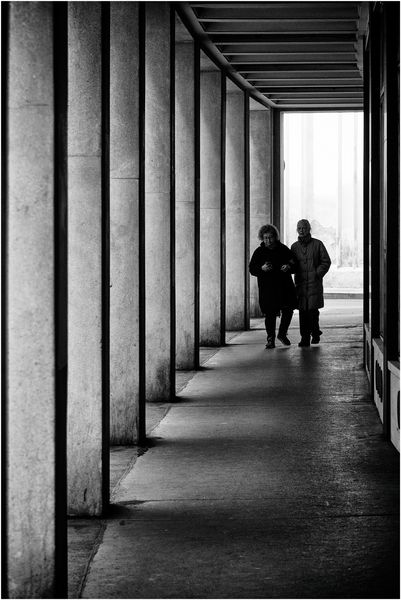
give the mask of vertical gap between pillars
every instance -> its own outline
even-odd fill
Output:
[[[249,128],[250,124],[249,101],[249,91],[244,91],[244,235],[244,309],[244,329],[247,330],[250,326],[250,285],[248,269],[249,259],[250,213],[250,162],[249,155],[250,149]]]
[[[54,109],[55,136],[54,151],[54,232],[55,328],[55,598],[66,598],[68,593],[67,550],[67,377],[68,355],[67,303],[68,293],[68,273],[67,252],[68,248],[67,227],[67,111],[68,61],[67,32],[67,2],[53,3],[53,43]]]
[[[1,347],[2,354],[1,359],[2,391],[1,426],[2,439],[1,444],[2,457],[1,466],[1,488],[2,494],[1,513],[2,535],[1,543],[2,559],[1,582],[1,592],[2,598],[8,598],[8,552],[7,499],[7,466],[8,446],[7,423],[8,416],[7,411],[7,363],[6,359],[8,343],[7,334],[7,320],[8,316],[7,295],[8,280],[7,267],[7,243],[8,229],[7,225],[8,213],[7,207],[8,199],[7,163],[8,147],[7,140],[8,136],[7,125],[8,97],[8,73],[9,65],[8,61],[9,41],[9,3],[2,2],[1,11],[2,20],[1,24],[2,36],[1,42],[3,65],[1,76],[1,99],[2,103],[1,120],[2,129],[1,134],[1,157],[2,171],[1,190],[3,199],[1,209],[2,218],[1,231],[2,236],[1,245],[2,254],[1,271],[2,288],[1,293],[2,308],[1,323],[2,332]]]
[[[138,7],[139,35],[139,197],[138,214],[139,248],[138,257],[139,267],[139,381],[138,426],[138,445],[145,445],[146,441],[146,328],[146,307],[145,284],[145,82],[145,58],[146,24],[146,3],[140,2]]]
[[[387,248],[386,271],[387,288],[385,313],[386,327],[386,347],[388,360],[398,360],[399,327],[397,326],[398,318],[399,278],[400,268],[398,248],[399,220],[400,209],[399,204],[399,159],[398,128],[394,125],[399,122],[398,76],[400,12],[399,3],[389,3],[384,5],[385,23],[386,72],[387,120],[385,136],[387,136],[387,160],[385,165],[387,184]]]
[[[199,349],[200,343],[200,150],[200,54],[200,45],[198,40],[195,40],[194,49],[194,125],[195,129],[194,134],[194,167],[195,189],[194,217],[195,225],[195,238],[194,242],[195,262],[194,276],[195,280],[194,293],[194,364],[195,369],[199,369],[200,363]]]
[[[398,80],[397,73],[397,51],[399,44],[399,3],[391,3],[383,6],[382,34],[384,38],[383,50],[385,54],[383,62],[385,70],[384,74],[385,128],[382,132],[383,139],[387,139],[385,158],[383,166],[383,176],[386,183],[385,204],[383,209],[385,244],[386,249],[384,267],[385,297],[383,334],[384,340],[383,352],[384,378],[383,401],[383,425],[385,437],[391,440],[391,374],[388,368],[388,362],[392,359],[398,359],[398,325],[399,264],[398,253],[394,251],[398,246],[399,212],[398,176],[399,168],[398,129],[393,124],[399,122]]]
[[[272,223],[281,231],[281,173],[281,112],[275,108],[273,111],[273,169],[272,210]]]
[[[370,94],[370,114],[371,118],[370,125],[370,175],[370,194],[371,224],[370,230],[371,244],[371,330],[372,338],[379,336],[380,332],[380,231],[381,225],[380,208],[381,204],[380,173],[380,83],[379,79],[380,51],[380,33],[377,10],[371,12],[370,50],[370,73],[371,77]]]
[[[369,187],[369,164],[370,160],[369,151],[370,127],[369,106],[369,51],[364,37],[364,112],[363,119],[364,123],[363,146],[364,151],[363,164],[363,322],[370,327],[370,313],[369,315],[370,300],[369,296],[370,290],[370,235],[369,230],[370,210]],[[371,364],[368,364],[367,344],[368,340],[366,333],[366,329],[364,326],[363,337],[364,341],[363,348],[363,357],[365,369],[368,368],[370,377],[372,379]],[[370,344],[370,350],[369,357],[372,353]]]
[[[221,124],[220,147],[220,163],[221,167],[220,176],[221,185],[220,194],[220,274],[221,298],[220,319],[220,345],[225,346],[226,316],[226,188],[225,175],[226,153],[226,77],[223,71],[221,71]]]
[[[170,6],[170,398],[174,400],[176,393],[176,297],[175,274],[175,207],[176,203],[175,194],[175,9],[173,5]]]
[[[102,433],[103,437],[102,448],[102,500],[103,512],[107,511],[109,503],[110,459],[110,340],[110,204],[109,177],[110,149],[109,145],[110,117],[110,3],[105,1],[102,5],[102,131]]]
[[[364,52],[364,71],[365,75],[364,80],[364,139],[363,143],[364,151],[364,158],[363,163],[364,167],[363,178],[363,204],[364,208],[363,227],[363,240],[364,282],[363,307],[363,320],[367,325],[370,321],[369,312],[369,265],[370,261],[369,244],[370,239],[369,232],[369,216],[370,212],[369,191],[369,140],[370,136],[369,101],[369,52],[365,45]],[[366,354],[366,349],[364,344],[364,351]]]

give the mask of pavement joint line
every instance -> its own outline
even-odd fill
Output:
[[[108,519],[100,518],[101,527],[97,536],[94,542],[89,556],[86,563],[84,572],[79,585],[77,595],[77,599],[82,598],[82,594],[84,590],[92,562],[98,551],[102,543],[105,531],[108,523]]]
[[[110,501],[112,502],[114,499],[118,491],[118,489],[122,481],[134,467],[139,457],[137,453],[135,452],[134,456],[132,457],[119,478],[110,491]]]
[[[269,521],[282,521],[284,518],[286,521],[315,520],[365,518],[392,518],[398,515],[398,513],[376,513],[336,514],[324,513],[326,514],[317,514],[314,512],[313,513],[296,516],[289,516],[283,513],[283,516],[269,517]],[[189,518],[193,518],[190,514],[186,518],[184,514],[178,519],[173,517],[160,519],[157,516],[144,518],[125,517],[119,516],[112,516],[108,518],[108,522],[124,520],[126,522],[170,522],[185,521]],[[214,520],[211,516],[208,521],[212,522]],[[220,516],[216,516],[215,519],[220,520]],[[174,502],[170,500],[165,502]],[[153,501],[145,501],[149,503]],[[242,520],[246,517],[242,516]],[[253,517],[256,519],[259,517]]]

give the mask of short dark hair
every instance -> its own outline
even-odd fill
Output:
[[[275,235],[276,239],[279,240],[280,238],[278,228],[271,224],[267,224],[262,226],[259,230],[258,234],[258,238],[263,241],[263,235],[267,233]]]

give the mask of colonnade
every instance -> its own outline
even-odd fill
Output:
[[[146,402],[169,401],[175,397],[175,370],[199,368],[199,345],[224,345],[226,330],[248,329],[250,316],[259,316],[256,281],[247,272],[250,252],[256,247],[258,227],[268,221],[280,226],[281,165],[281,112],[266,107],[237,85],[212,62],[176,16],[174,3],[154,2],[3,2],[3,139],[2,143],[3,357],[3,598],[67,597],[67,516],[106,516],[109,500],[109,444],[142,444],[146,438]],[[365,109],[364,114],[364,362],[385,435],[399,447],[399,144],[398,133],[399,5],[390,3],[370,3],[369,30],[364,52]]]
[[[106,514],[109,494],[109,444],[136,444],[145,441],[146,402],[171,400],[175,394],[175,368],[196,369],[199,365],[199,345],[224,345],[225,331],[247,329],[251,314],[257,314],[255,283],[250,284],[247,266],[250,251],[256,248],[258,227],[272,218],[272,112],[234,84],[211,62],[184,28],[170,3],[102,2],[50,3],[12,2],[2,7],[7,63],[5,71],[5,110],[7,125],[4,149],[4,249],[5,264],[3,364],[5,375],[4,451],[6,588],[8,597],[66,597],[66,515],[97,516]]]

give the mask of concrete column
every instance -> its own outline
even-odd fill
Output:
[[[174,391],[172,384],[172,340],[171,336],[173,299],[171,285],[173,275],[171,267],[172,253],[171,222],[172,215],[171,206],[171,103],[170,41],[171,29],[169,4],[161,2],[149,3],[145,4],[146,20],[145,76],[146,81],[145,100],[145,224],[146,242],[145,247],[146,263],[146,397],[148,401],[167,400]]]
[[[10,598],[34,598],[55,597],[55,403],[54,222],[54,171],[53,12],[52,3],[11,2],[8,7],[9,23],[7,85],[8,89],[7,104],[2,104],[8,118],[7,144],[6,177],[5,216],[4,263],[6,279],[4,314],[6,321],[3,359],[4,365],[5,420],[7,455],[3,455],[5,466],[6,493],[2,498],[6,518],[3,522],[3,536],[7,525],[6,555],[7,563],[3,573]]]
[[[111,2],[110,7],[110,223],[110,427],[110,438],[112,444],[133,444],[138,438],[139,368],[139,215],[139,90],[138,82],[139,72],[138,8],[137,2]]]
[[[272,195],[271,197],[272,184],[271,180],[272,174],[272,132],[271,111],[267,110],[250,110],[250,237],[250,256],[260,243],[258,239],[258,231],[263,224],[270,223],[272,218],[271,209]],[[250,275],[250,317],[257,317],[261,315],[259,307],[257,279]]]
[[[195,365],[195,211],[195,125],[194,111],[195,107],[194,86],[194,42],[184,42],[175,45],[176,56],[175,61],[175,140],[176,206],[175,210],[176,230],[176,366],[179,369],[193,369]]]
[[[222,275],[221,262],[221,75],[220,71],[206,71],[201,73],[200,102],[200,257],[200,344],[213,346],[221,344],[221,279]]]
[[[69,274],[68,299],[68,352],[69,356],[68,387],[68,491],[69,513],[79,515],[99,515],[102,511],[103,472],[102,467],[103,434],[102,417],[102,178],[101,116],[102,106],[101,73],[101,2],[70,2],[69,6],[68,125],[68,252]]]
[[[227,93],[226,110],[226,243],[226,330],[240,330],[245,328],[245,283],[244,270],[249,267],[245,263],[245,182],[244,129],[244,94],[240,91],[231,91]]]

